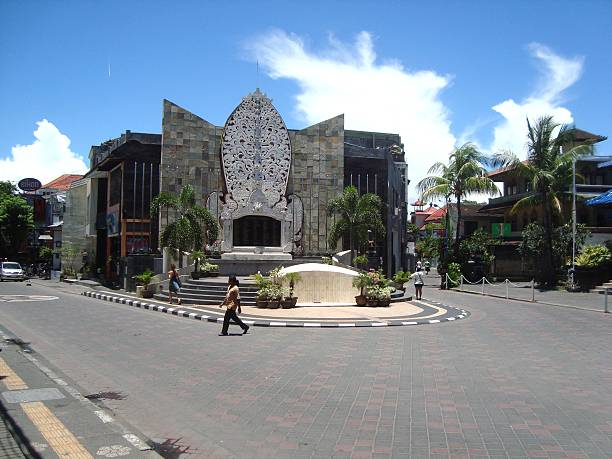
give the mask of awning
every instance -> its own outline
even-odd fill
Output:
[[[593,206],[612,205],[612,189],[596,197],[590,199],[585,202],[585,204],[589,206]]]

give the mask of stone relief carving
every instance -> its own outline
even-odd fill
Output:
[[[267,216],[281,221],[281,248],[284,253],[294,251],[302,237],[303,205],[301,200],[297,195],[285,196],[291,165],[291,145],[288,131],[280,115],[268,97],[258,90],[246,96],[230,116],[225,124],[221,152],[221,156],[227,192],[225,195],[218,191],[210,194],[207,202],[208,208],[220,217],[223,231],[222,251],[229,251],[233,250],[232,231],[233,221],[244,216],[255,215]]]
[[[256,190],[261,190],[267,202],[267,207],[273,207],[285,193],[291,162],[291,150],[289,134],[280,115],[266,96],[258,90],[246,97],[230,116],[225,124],[222,147],[222,160],[227,189],[232,198],[242,207],[248,206],[252,193]]]

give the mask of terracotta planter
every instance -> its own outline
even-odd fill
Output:
[[[268,307],[268,300],[266,299],[256,299],[256,307],[259,308],[263,309]]]
[[[191,272],[191,278],[195,280],[197,280],[201,278],[203,273],[198,271],[199,272],[193,271],[195,272]]]
[[[270,309],[276,309],[280,308],[281,299],[272,299],[268,301],[268,303],[267,307]]]
[[[147,288],[143,288],[143,289],[141,292],[141,297],[144,298],[152,298],[154,293],[153,291],[148,289],[148,286]]]
[[[379,300],[378,299],[378,303],[377,301],[379,307],[387,307],[389,306],[391,301],[389,297],[389,299]]]
[[[366,306],[371,307],[377,307],[378,305],[378,300],[373,298],[372,299],[368,298],[367,298],[366,302]]]
[[[362,306],[366,306],[367,301],[366,297],[362,295],[359,295],[355,297],[355,298],[357,306],[364,307]]]
[[[207,274],[208,277],[218,277],[219,275],[219,271],[209,271]]]
[[[287,299],[281,300],[280,305],[281,308],[284,309],[288,309],[293,308],[293,302],[291,298],[289,298]]]

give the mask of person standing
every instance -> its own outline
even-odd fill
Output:
[[[219,307],[226,306],[226,312],[225,312],[223,324],[221,332],[218,336],[227,336],[229,325],[231,320],[242,328],[244,335],[249,331],[249,326],[243,323],[236,313],[240,311],[240,303],[239,282],[235,276],[230,276],[228,280],[228,289],[224,301]]]
[[[421,300],[422,298],[422,290],[424,283],[424,277],[421,266],[417,266],[417,268],[416,272],[411,275],[411,278],[414,279],[415,291],[416,300]]]
[[[181,305],[181,300],[178,295],[181,287],[180,277],[176,268],[175,264],[171,264],[169,273],[168,271],[169,285],[169,304],[173,304],[173,294],[176,296],[178,304]]]

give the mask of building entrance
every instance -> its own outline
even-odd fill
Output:
[[[270,217],[256,216],[246,216],[233,221],[233,246],[255,246],[280,247],[281,243],[281,222]]]

